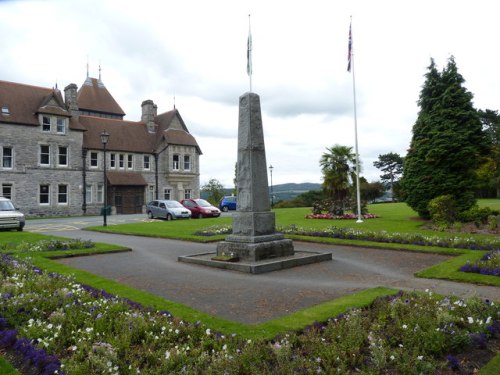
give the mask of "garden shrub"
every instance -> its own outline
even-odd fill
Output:
[[[444,225],[448,226],[454,222],[456,218],[456,203],[454,199],[451,195],[442,195],[431,200],[428,205],[428,209],[430,214],[431,219],[435,225],[439,226]]]
[[[475,206],[460,213],[457,219],[462,222],[467,222],[474,223],[478,226],[488,223],[488,217],[494,213],[489,207],[481,207]]]

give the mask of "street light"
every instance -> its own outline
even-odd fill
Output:
[[[107,226],[107,186],[106,165],[106,148],[109,138],[109,132],[108,134],[106,130],[102,130],[104,131],[100,134],[101,142],[103,146],[103,150],[104,154],[103,158],[104,182],[104,197],[103,201],[104,205],[103,214],[103,226]]]
[[[272,173],[274,168],[271,164],[269,167],[270,174],[271,188],[271,208],[273,208],[274,204],[273,188]]]

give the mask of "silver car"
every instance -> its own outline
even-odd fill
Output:
[[[174,200],[153,200],[147,204],[146,211],[147,214],[150,219],[157,218],[163,218],[167,220],[179,219],[183,218],[187,219],[191,218],[191,211],[182,205],[178,202]]]
[[[11,200],[4,197],[0,197],[0,229],[17,229],[18,231],[22,231],[25,225],[25,218],[24,214],[17,210],[13,204]]]

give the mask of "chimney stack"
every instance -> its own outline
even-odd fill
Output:
[[[78,109],[79,111],[77,100],[77,85],[73,83],[72,83],[67,86],[64,88],[66,106],[70,111],[74,115],[78,115]]]
[[[157,127],[154,121],[154,120],[157,115],[157,107],[152,100],[147,100],[143,101],[141,106],[142,108],[142,112],[141,121],[146,123],[147,125],[148,131],[151,133],[155,133],[157,129]]]

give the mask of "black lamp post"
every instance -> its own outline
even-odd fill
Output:
[[[274,204],[273,187],[272,175],[274,167],[271,164],[269,167],[270,175],[271,187],[270,191],[271,195],[271,208],[273,208]]]
[[[106,148],[109,138],[109,132],[108,134],[106,130],[102,130],[104,131],[100,134],[101,142],[103,146],[103,150],[104,154],[103,159],[104,183],[104,197],[103,201],[104,205],[103,214],[103,226],[107,226],[107,186],[106,165]]]

